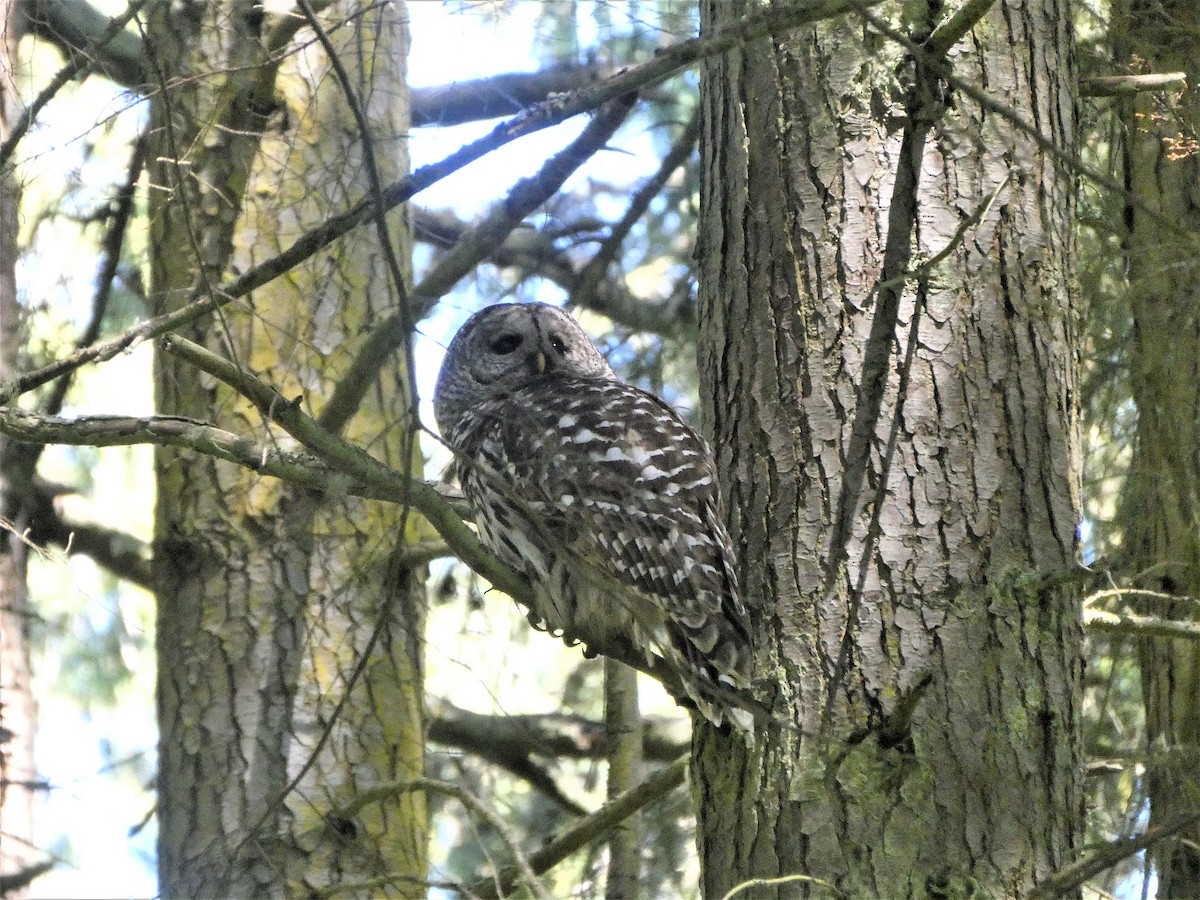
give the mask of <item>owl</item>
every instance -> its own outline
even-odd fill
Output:
[[[473,512],[481,540],[503,561],[526,576],[534,588],[529,621],[571,642],[582,642],[591,653],[631,646],[651,664],[661,660],[673,671],[687,697],[678,698],[718,725],[727,720],[749,731],[754,720],[747,710],[752,657],[748,615],[739,593],[730,539],[724,526],[715,463],[705,440],[660,398],[621,382],[570,314],[547,304],[496,304],[473,315],[450,342],[435,388],[434,409],[440,432],[455,455],[460,484]]]

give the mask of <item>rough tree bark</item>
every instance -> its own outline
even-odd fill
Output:
[[[397,793],[350,815],[341,813],[364,789],[423,774],[421,647],[424,607],[420,578],[401,566],[396,550],[413,524],[400,507],[310,491],[255,476],[206,457],[159,449],[155,571],[158,599],[160,888],[164,896],[288,897],[370,881],[371,891],[410,896],[425,876],[425,808],[419,793]],[[332,213],[369,194],[369,169],[350,102],[319,43],[278,62],[295,29],[296,18],[267,16],[259,3],[156,5],[145,35],[147,75],[158,87],[151,102],[152,292],[163,312],[186,300],[191,290],[276,253]],[[403,365],[392,367],[334,411],[327,404],[370,326],[395,309],[411,275],[402,261],[396,285],[375,231],[362,228],[325,254],[183,334],[267,381],[281,393],[401,471],[419,465],[409,385]],[[353,25],[331,32],[351,90],[367,119],[383,183],[407,171],[406,17],[402,6],[335,5],[328,22],[354,9]],[[171,352],[159,350],[156,377],[159,412],[205,420],[268,444],[291,442],[266,424],[260,411]],[[389,217],[390,241],[407,261],[408,236],[400,216]]]
[[[759,688],[778,718],[752,742],[699,725],[692,746],[704,896],[716,898],[749,877],[806,876],[826,880],[851,897],[1020,896],[1071,859],[1079,845],[1081,632],[1077,599],[1057,581],[1074,567],[1079,506],[1075,393],[1077,313],[1071,287],[1073,177],[1062,163],[1004,116],[981,111],[966,87],[984,89],[1068,152],[1075,135],[1069,7],[1052,0],[999,0],[948,57],[964,88],[951,86],[854,17],[745,47],[707,65],[702,75],[701,370],[704,419],[715,445],[759,644]],[[703,31],[744,13],[753,4],[702,0]],[[753,889],[749,896],[824,896],[826,890],[797,880]],[[918,41],[940,23],[913,20],[922,4],[906,4],[907,27]],[[924,271],[917,267],[946,248],[951,255]]]
[[[1196,251],[1200,225],[1200,160],[1193,140],[1200,123],[1200,104],[1195,87],[1200,76],[1200,39],[1194,27],[1195,8],[1192,3],[1136,0],[1118,5],[1114,25],[1119,55],[1137,71],[1185,71],[1190,88],[1173,95],[1142,94],[1123,100],[1126,184],[1143,206],[1129,205],[1126,210],[1129,293],[1132,316],[1131,387],[1138,414],[1135,449],[1122,500],[1121,517],[1130,571],[1141,573],[1135,586],[1178,596],[1200,597],[1200,279]],[[1149,749],[1147,767],[1152,827],[1163,826],[1200,806],[1200,643],[1149,637],[1138,642]],[[1153,848],[1160,897],[1200,897],[1200,825],[1196,824]],[[1200,619],[1194,600],[1145,603],[1147,613],[1174,619]]]
[[[15,898],[41,861],[33,843],[33,801],[37,779],[34,752],[37,717],[32,689],[28,639],[29,614],[26,587],[28,549],[19,534],[28,527],[29,469],[9,441],[0,436],[0,516],[7,524],[0,532],[0,893]],[[19,371],[20,315],[15,278],[21,189],[19,175],[8,165],[0,170],[0,383]],[[17,88],[17,49],[22,19],[19,0],[0,0],[0,141],[6,140],[22,108]]]

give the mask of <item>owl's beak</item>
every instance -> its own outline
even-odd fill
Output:
[[[539,350],[532,355],[531,361],[538,375],[545,374],[547,360],[546,354]]]

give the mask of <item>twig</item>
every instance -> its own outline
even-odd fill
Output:
[[[455,784],[428,778],[417,778],[395,781],[378,786],[361,794],[345,807],[331,813],[329,818],[351,820],[364,808],[370,804],[389,799],[397,794],[419,790],[427,792],[433,791],[453,797],[469,810],[477,815],[495,830],[513,857],[521,877],[537,897],[549,900],[549,896],[539,881],[530,860],[521,850],[519,844],[503,819],[491,810],[469,791]],[[503,877],[501,873],[496,873],[497,882]]]
[[[1030,124],[1015,110],[991,96],[986,92],[956,75],[944,59],[936,56],[919,44],[878,17],[864,11],[861,16],[876,30],[907,49],[917,61],[931,68],[953,88],[970,98],[981,108],[1002,118],[1027,135],[1044,151],[1093,182],[1119,196],[1145,214],[1153,221],[1171,233],[1191,239],[1194,235],[1177,221],[1170,220],[1148,206],[1141,198],[1096,167],[1088,164],[1076,153],[1065,150]]]
[[[1081,620],[1085,626],[1096,630],[1132,634],[1142,637],[1159,637],[1184,639],[1200,641],[1200,622],[1191,622],[1139,615],[1125,611],[1113,612],[1095,609],[1084,609]]]
[[[827,889],[838,896],[847,896],[830,882],[819,878],[802,874],[791,874],[781,876],[752,878],[737,884],[724,895],[720,900],[732,900],[741,894],[755,887],[770,887],[799,882],[818,885]]]
[[[863,11],[883,0],[819,0],[811,3],[790,5],[756,13],[710,35],[681,42],[650,60],[567,98],[552,98],[497,126],[491,133],[469,144],[439,162],[428,165],[382,190],[382,202],[389,209],[493,150],[523,136],[554,125],[616,97],[659,82],[696,63],[745,42],[850,11]],[[179,309],[135,326],[117,337],[0,384],[0,406],[7,406],[14,398],[86,364],[109,359],[147,339],[156,337],[196,320],[282,275],[367,220],[373,214],[378,197],[360,202],[298,239],[288,249],[206,294],[194,288],[191,301]]]
[[[686,777],[687,761],[685,757],[665,767],[639,785],[604,805],[594,813],[574,825],[529,856],[528,861],[535,873],[542,874],[577,851],[607,834],[613,827],[638,810],[666,796],[683,783]],[[519,869],[509,866],[498,877],[496,881],[484,880],[472,885],[471,892],[482,898],[498,898],[511,892],[518,880]]]
[[[1062,869],[1048,877],[1026,895],[1029,900],[1039,900],[1073,892],[1089,878],[1163,839],[1170,837],[1200,821],[1200,812],[1191,812],[1180,816],[1163,825],[1151,828],[1138,837],[1116,839],[1092,854]]]
[[[597,251],[580,272],[577,285],[570,295],[570,304],[605,311],[596,301],[597,287],[604,277],[608,267],[616,257],[623,243],[635,224],[644,214],[655,197],[659,194],[674,171],[684,164],[693,152],[699,133],[699,110],[697,110],[663,161],[655,175],[635,193],[622,219],[612,228],[610,233]]]
[[[418,319],[426,315],[439,298],[491,253],[525,218],[554,194],[574,171],[604,145],[628,115],[635,98],[629,94],[602,109],[575,141],[544,164],[538,173],[517,183],[504,200],[496,203],[482,221],[464,234],[452,250],[446,253],[414,289],[415,308],[412,315]],[[323,426],[335,431],[344,422],[389,356],[410,333],[401,316],[393,314],[379,325],[363,344],[346,374],[339,383],[319,420]]]
[[[969,217],[961,222],[954,234],[941,250],[929,259],[901,274],[879,284],[878,289],[895,287],[913,279],[926,277],[934,268],[951,255],[956,248],[961,245],[969,231],[986,215],[1012,178],[1011,170],[983,202],[979,204]]]
[[[136,189],[144,166],[148,139],[142,133],[134,143],[125,182],[118,190],[114,201],[115,205],[102,242],[103,262],[97,278],[97,286],[93,299],[91,316],[87,326],[76,342],[76,349],[91,346],[99,336],[121,259],[121,252],[132,216]],[[63,377],[57,381],[43,405],[43,410],[50,415],[58,415],[72,379]]]
[[[6,165],[19,142],[24,136],[42,109],[65,85],[78,75],[90,72],[98,66],[97,50],[115,38],[150,0],[134,0],[121,15],[112,19],[93,44],[70,59],[53,77],[47,85],[22,112],[13,125],[8,137],[0,145],[0,167]]]

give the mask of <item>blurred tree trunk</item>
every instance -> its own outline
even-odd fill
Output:
[[[850,897],[1021,896],[1075,856],[1082,822],[1079,713],[1082,667],[1078,601],[1058,580],[1073,569],[1080,507],[1076,399],[1077,313],[1072,295],[1074,178],[1027,134],[900,56],[896,43],[864,35],[862,21],[851,18],[748,45],[708,64],[702,78],[701,371],[705,421],[718,453],[746,595],[756,618],[761,690],[779,722],[752,742],[699,724],[692,749],[704,896],[716,898],[747,878],[800,875],[826,880]],[[1069,153],[1076,133],[1069,8],[1046,0],[999,0],[952,57],[954,74],[993,95]],[[702,29],[707,32],[745,13],[750,4],[703,0]],[[826,889],[795,881],[752,890],[747,896],[825,896]],[[902,276],[949,246],[949,258],[916,276]],[[908,22],[918,40],[938,24]]]
[[[38,856],[33,843],[33,798],[37,779],[34,752],[36,729],[36,708],[32,692],[28,637],[29,615],[26,592],[28,548],[18,535],[28,527],[27,499],[30,474],[25,460],[0,436],[0,517],[7,523],[0,531],[0,832],[0,892],[6,897],[20,897],[19,888]],[[20,179],[11,165],[0,169],[0,383],[19,372],[21,314],[17,299],[15,276],[19,221]],[[19,0],[0,0],[0,141],[6,140],[22,109],[17,90],[17,49],[22,19]]]
[[[1133,323],[1131,387],[1138,414],[1134,454],[1120,507],[1131,572],[1141,573],[1136,586],[1182,597],[1200,597],[1200,270],[1196,240],[1200,233],[1200,159],[1194,141],[1200,126],[1200,101],[1195,90],[1200,73],[1200,44],[1193,2],[1132,0],[1113,18],[1120,55],[1136,72],[1186,71],[1189,87],[1175,95],[1141,94],[1123,101],[1126,177],[1131,192],[1158,216],[1132,205],[1126,209],[1129,293]],[[1149,637],[1138,642],[1149,747],[1147,766],[1152,828],[1200,807],[1200,643]],[[1200,824],[1153,848],[1161,897],[1200,897]],[[1146,602],[1146,612],[1169,618],[1200,620],[1195,601]]]
[[[400,792],[349,817],[336,813],[367,788],[423,774],[422,640],[424,620],[422,582],[399,555],[412,522],[395,506],[315,493],[257,476],[207,457],[159,450],[155,570],[158,597],[160,890],[164,896],[284,897],[372,880],[358,892],[407,896],[423,893],[427,819],[421,794]],[[265,16],[260,3],[229,3],[156,6],[146,31],[146,73],[152,83],[152,293],[165,311],[186,300],[193,285],[217,280],[273,255],[328,216],[369,194],[361,132],[321,45],[311,42],[276,68],[284,19]],[[319,415],[368,330],[400,303],[374,230],[361,228],[315,260],[182,333],[262,378],[310,413]],[[356,9],[353,25],[330,33],[368,122],[384,184],[407,172],[406,13],[396,5],[333,4],[329,23]],[[250,403],[162,350],[155,361],[159,412],[204,420],[256,439],[265,447],[293,441],[266,423]],[[412,388],[397,363],[373,383],[344,432],[391,466],[407,471],[421,464],[412,423]],[[401,215],[388,220],[407,283],[409,238]]]

